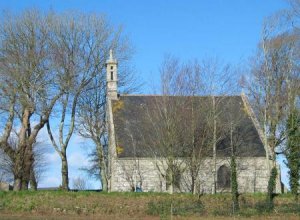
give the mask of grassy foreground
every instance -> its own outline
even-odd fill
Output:
[[[294,201],[292,196],[288,194],[280,195],[275,198],[275,208],[273,212],[266,212],[264,200],[266,195],[262,194],[251,194],[241,195],[239,199],[241,208],[240,212],[234,212],[231,207],[231,194],[205,195],[198,197],[188,194],[178,194],[172,195],[160,193],[113,193],[91,192],[74,192],[52,191],[28,191],[26,192],[0,192],[0,219],[172,219],[190,219],[242,219],[246,218],[255,219],[300,219],[300,203]]]

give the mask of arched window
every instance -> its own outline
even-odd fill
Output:
[[[229,168],[227,166],[223,165],[218,169],[217,174],[217,187],[220,188],[230,188],[231,182],[231,172]]]
[[[111,72],[111,80],[113,80],[113,72]]]

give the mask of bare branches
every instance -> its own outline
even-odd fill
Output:
[[[145,98],[142,103],[146,112],[144,117],[140,115],[138,116],[142,118],[147,118],[142,125],[134,125],[134,121],[130,127],[144,126],[138,132],[142,132],[142,135],[135,134],[139,140],[144,136],[144,145],[149,146],[144,150],[149,152],[156,158],[155,161],[157,169],[162,177],[166,180],[167,188],[171,193],[175,190],[180,190],[179,179],[188,173],[191,179],[189,189],[194,193],[199,190],[200,176],[200,170],[205,158],[216,154],[216,146],[224,137],[227,127],[222,125],[221,118],[224,108],[224,100],[229,92],[233,90],[234,80],[230,77],[231,67],[219,65],[216,60],[206,60],[201,63],[197,61],[184,63],[174,57],[168,56],[164,61],[160,69],[162,82],[161,87],[162,95]],[[220,79],[220,84],[216,83],[216,79]],[[215,97],[216,94],[220,94],[220,96]]]
[[[55,60],[55,68],[60,72],[62,80],[59,85],[64,89],[65,93],[61,98],[59,103],[61,112],[60,117],[60,123],[58,133],[58,141],[56,143],[48,125],[48,132],[56,150],[58,151],[62,159],[66,161],[66,151],[70,140],[74,131],[76,122],[76,117],[81,110],[76,109],[81,107],[80,103],[85,99],[86,91],[93,89],[95,91],[94,85],[89,86],[95,81],[100,81],[102,85],[105,85],[103,74],[105,67],[105,62],[110,48],[115,48],[117,51],[122,45],[120,33],[111,26],[103,16],[80,14],[81,13],[74,14],[56,15],[52,22],[54,38],[51,42],[51,46],[53,50],[53,60]],[[99,127],[94,131],[94,126],[87,126],[83,125],[88,131],[79,128],[81,134],[86,133],[90,133],[95,141],[100,142],[100,138]],[[78,121],[82,121],[83,118],[91,122],[86,116],[79,115]],[[91,123],[103,123],[103,119],[96,120]],[[63,188],[68,189],[67,182],[62,185]],[[105,94],[101,92],[101,99],[105,99]],[[94,108],[84,113],[88,113],[94,112]],[[66,175],[63,179],[67,181],[68,177]],[[105,112],[103,107],[102,114]]]
[[[35,142],[38,134],[45,124],[59,113],[61,117],[61,123],[59,131],[59,140],[54,143],[55,135],[51,131],[50,122],[47,126],[52,140],[57,150],[64,154],[75,128],[77,101],[92,80],[96,78],[101,79],[109,49],[114,49],[119,52],[120,59],[126,60],[129,55],[128,51],[129,47],[120,30],[116,29],[101,15],[67,12],[62,14],[50,13],[43,14],[35,10],[28,10],[18,15],[6,13],[0,25],[0,76],[1,84],[0,88],[1,96],[1,108],[6,126],[3,130],[1,137],[1,148],[16,158],[16,168],[19,172],[16,176],[15,190],[20,190],[22,181],[27,186],[30,171],[33,161],[32,146]],[[15,153],[6,142],[13,129],[17,131],[18,143]],[[124,77],[121,84],[125,82]]]
[[[294,107],[299,95],[299,74],[297,61],[298,57],[296,48],[299,46],[299,34],[285,30],[278,32],[278,22],[274,21],[270,18],[269,23],[266,23],[263,29],[263,34],[258,57],[252,67],[252,75],[248,86],[256,112],[265,132],[265,136],[270,140],[265,140],[267,146],[269,144],[274,152],[275,148],[281,144],[285,138],[285,126],[282,126],[287,117],[285,113]],[[272,24],[270,28],[270,23]]]
[[[248,80],[247,89],[252,105],[264,132],[264,145],[270,149],[270,157],[272,161],[270,169],[270,177],[275,178],[268,181],[272,185],[276,179],[276,156],[279,152],[286,152],[288,140],[289,130],[287,125],[288,119],[293,117],[293,112],[299,108],[299,97],[300,93],[299,80],[299,47],[300,43],[299,26],[299,0],[290,0],[291,8],[277,13],[266,19],[262,31],[261,42],[260,42],[257,55],[251,66],[251,74]],[[269,198],[273,198],[273,184],[268,192]],[[273,203],[273,199],[268,202]]]
[[[89,187],[87,182],[85,178],[77,177],[73,179],[73,183],[72,183],[74,191],[75,190],[85,190],[89,188],[87,187]]]

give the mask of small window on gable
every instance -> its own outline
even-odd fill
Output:
[[[113,66],[111,66],[111,70],[113,70]]]
[[[111,80],[113,80],[113,72],[111,72]]]

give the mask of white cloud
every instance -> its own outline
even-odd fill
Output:
[[[55,176],[47,177],[40,182],[39,184],[39,188],[46,187],[58,187],[61,183],[61,179],[59,175],[57,176]]]
[[[85,157],[83,153],[79,152],[73,152],[69,154],[68,155],[68,161],[69,167],[76,168],[82,168],[88,166],[89,164],[88,158],[86,156]]]
[[[86,143],[86,139],[83,138],[75,133],[72,135],[72,137],[70,141],[70,145],[75,146],[82,145],[85,141]]]
[[[57,152],[55,150],[54,152],[48,153],[45,154],[45,159],[47,160],[48,164],[55,164],[60,162],[60,158]]]

